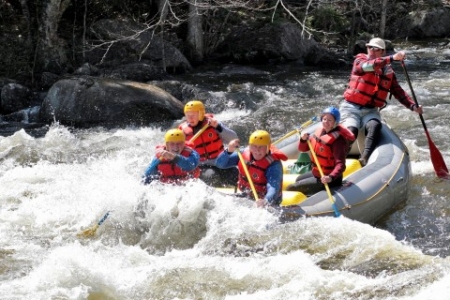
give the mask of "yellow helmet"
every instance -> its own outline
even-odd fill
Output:
[[[186,103],[186,105],[184,107],[184,113],[189,112],[198,112],[199,114],[199,120],[202,121],[203,121],[205,114],[205,109],[204,105],[201,101],[197,100],[193,100]]]
[[[185,135],[183,131],[179,129],[171,129],[167,131],[165,135],[165,142],[185,142]]]
[[[266,131],[262,130],[258,130],[254,132],[253,132],[250,137],[249,139],[249,143],[250,145],[254,145],[263,146],[261,145],[270,146],[271,144],[271,139],[270,134]]]

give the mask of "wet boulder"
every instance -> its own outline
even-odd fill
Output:
[[[183,104],[167,92],[153,85],[130,81],[89,77],[79,77],[60,80],[53,85],[49,91],[41,106],[40,113],[41,121],[50,123],[56,121],[62,124],[79,127],[103,126],[107,127],[136,126],[145,126],[156,123],[183,118]]]
[[[1,91],[1,107],[0,111],[4,114],[7,114],[18,111],[22,109],[30,107],[31,103],[31,93],[30,89],[20,84],[16,83],[9,83],[4,85]]]
[[[236,63],[245,64],[249,63],[264,64],[271,62],[283,62],[296,61],[302,63],[313,64],[317,64],[325,55],[329,55],[326,50],[322,47],[313,39],[304,38],[304,34],[298,25],[292,23],[284,22],[286,23],[266,24],[260,27],[241,25],[230,33],[218,47],[216,51],[213,55],[216,59],[227,61],[231,60]]]

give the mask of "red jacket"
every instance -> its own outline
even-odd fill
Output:
[[[194,140],[191,144],[194,149],[199,153],[201,162],[210,159],[214,159],[224,150],[223,142],[219,134],[214,127],[209,126],[196,140]],[[183,130],[186,136],[186,141],[189,141],[194,135],[193,128],[186,122],[179,126],[179,129]],[[206,114],[204,119],[201,123],[201,128],[208,123],[208,117],[212,117],[212,114]]]
[[[362,106],[375,107],[383,107],[387,104],[386,100],[389,92],[401,103],[406,107],[412,110],[415,103],[411,98],[401,87],[398,83],[394,72],[390,64],[391,60],[390,56],[372,59],[366,54],[361,53],[356,56],[353,66],[348,86],[344,94],[344,98],[348,101]],[[362,68],[373,68],[373,71],[366,71]]]
[[[268,154],[264,158],[257,161],[253,160],[249,149],[246,149],[242,154],[243,157],[246,164],[257,194],[260,199],[263,199],[267,192],[267,185],[266,170],[274,161],[279,160],[287,160],[288,158],[285,154],[273,146],[272,146]],[[251,190],[251,187],[246,175],[245,171],[242,165],[241,161],[239,161],[238,166],[239,171],[238,186],[241,191],[247,190]],[[281,193],[282,189],[283,181],[281,181],[279,191],[281,198]]]
[[[328,175],[334,178],[336,178],[342,175],[346,168],[345,163],[348,146],[348,141],[354,141],[355,137],[352,132],[345,127],[339,124],[327,134],[324,130],[322,126],[318,127],[314,133],[309,138],[313,149],[322,168],[324,175]],[[321,177],[315,161],[311,153],[310,156],[313,164],[312,173],[317,178]],[[300,140],[298,148],[300,151],[305,152],[310,151],[306,141]]]
[[[164,183],[177,183],[181,181],[185,181],[189,179],[195,178],[199,178],[200,174],[200,170],[197,166],[193,171],[188,172],[181,169],[175,162],[171,161],[162,160],[157,167],[158,173],[159,171],[160,176],[159,180]],[[193,149],[186,146],[180,154],[185,157],[189,157]],[[159,145],[156,149],[161,148],[166,149],[165,145]]]

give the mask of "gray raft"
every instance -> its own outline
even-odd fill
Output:
[[[330,189],[338,209],[342,215],[350,219],[356,220],[364,223],[373,224],[399,204],[407,200],[408,189],[411,173],[410,159],[407,147],[387,124],[383,123],[380,142],[370,157],[366,166],[345,177],[343,186],[338,189]],[[298,205],[283,207],[283,219],[295,219],[304,216],[334,216],[334,211],[326,191],[324,190],[309,197]],[[276,147],[285,153],[291,159],[296,159],[299,153],[297,149],[299,137],[298,133],[274,143]],[[350,156],[358,157],[364,145],[364,132],[360,131],[359,135],[350,152]],[[320,122],[303,129],[312,134],[320,123]]]

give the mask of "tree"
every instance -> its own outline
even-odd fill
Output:
[[[381,10],[380,27],[380,37],[384,38],[385,36],[386,19],[387,13],[387,0],[382,0]]]
[[[194,61],[199,62],[203,61],[204,53],[204,48],[203,21],[203,17],[200,8],[196,4],[201,1],[198,0],[193,3],[189,5],[189,9],[188,30],[186,41],[190,50],[190,56]]]
[[[36,65],[39,71],[51,70],[55,72],[63,73],[66,69],[69,63],[67,53],[67,42],[59,38],[58,33],[58,29],[61,18],[66,9],[71,5],[71,0],[42,0],[42,10],[38,19],[39,27],[39,38],[36,49]]]

